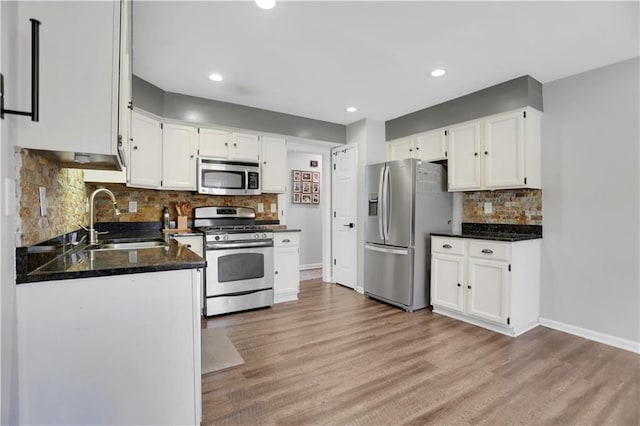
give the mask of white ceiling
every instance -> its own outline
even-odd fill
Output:
[[[395,2],[279,1],[273,10],[258,9],[253,1],[218,2],[135,1],[133,15],[133,66],[135,74],[165,90],[344,124],[365,118],[388,120],[526,74],[544,83],[639,55],[639,2]],[[436,67],[448,69],[447,75],[436,80],[427,74]],[[207,78],[213,72],[221,73],[225,80],[216,84]],[[344,108],[351,105],[359,107],[357,113],[346,113]]]

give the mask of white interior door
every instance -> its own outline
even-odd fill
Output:
[[[356,168],[357,160],[354,146],[335,148],[332,152],[332,245],[333,261],[333,281],[351,288],[355,288],[356,281],[357,237],[356,209],[357,205],[357,190]]]

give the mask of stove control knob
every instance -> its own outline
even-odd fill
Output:
[[[224,239],[225,241],[229,239],[229,237],[226,233],[223,237],[223,241]]]
[[[266,239],[266,234],[264,233],[262,233],[261,236],[262,239]]]
[[[258,239],[259,238],[259,234],[257,233],[256,232],[253,236],[254,239]]]
[[[221,240],[220,239],[220,236],[217,235],[213,238],[217,241]]]

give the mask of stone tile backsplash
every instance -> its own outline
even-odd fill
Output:
[[[88,216],[85,212],[85,203],[86,193],[82,170],[60,168],[60,166],[26,149],[21,149],[16,155],[16,174],[18,181],[16,188],[19,213],[17,244],[22,246],[34,244],[72,231],[79,228],[79,224],[87,224]],[[46,188],[47,210],[46,216],[41,216],[39,192],[40,187]]]
[[[251,207],[255,209],[257,220],[278,220],[278,213],[270,213],[270,206],[273,202],[277,207],[277,194],[264,194],[256,196],[218,196],[204,195],[186,191],[162,191],[127,187],[125,184],[105,184],[99,186],[104,186],[113,192],[121,212],[121,216],[115,216],[112,205],[107,196],[100,195],[96,197],[96,222],[146,222],[161,221],[163,205],[168,205],[171,219],[176,220],[177,214],[175,208],[175,203],[189,203],[191,207],[214,206],[234,206]],[[137,205],[137,213],[128,213],[130,201],[135,201]],[[91,193],[97,186],[93,184],[87,184],[87,194]],[[264,213],[258,213],[258,203],[264,203]],[[187,219],[192,220],[194,215],[189,214]]]
[[[542,190],[532,189],[516,189],[512,190],[483,191],[471,192],[465,192],[463,202],[463,222],[482,223],[518,224],[523,225],[542,225]],[[492,213],[488,214],[484,213],[484,202],[492,202]]]

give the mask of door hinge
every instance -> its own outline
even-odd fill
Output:
[[[162,188],[163,184],[163,180],[161,180],[161,185],[160,185]]]
[[[507,320],[507,325],[510,325],[510,317],[508,317]]]
[[[198,128],[197,131],[198,135],[200,132],[200,128]]]
[[[525,176],[524,180],[524,184],[527,184],[527,179]]]
[[[449,135],[448,134],[448,130],[445,130],[444,133],[445,136]]]
[[[447,151],[445,151],[444,156],[447,157]]]
[[[163,128],[163,123],[160,123],[160,126],[162,130]]]
[[[336,259],[334,259],[333,262],[334,265],[337,265]]]
[[[523,111],[523,117],[526,118],[527,114],[526,116],[526,111]]]
[[[197,153],[198,157],[200,155],[200,151],[198,148]]]
[[[336,218],[337,216],[336,215],[336,211],[333,212],[333,217]]]
[[[508,271],[511,272],[511,264],[509,264],[508,267]]]
[[[333,164],[333,170],[336,170],[336,164]]]

